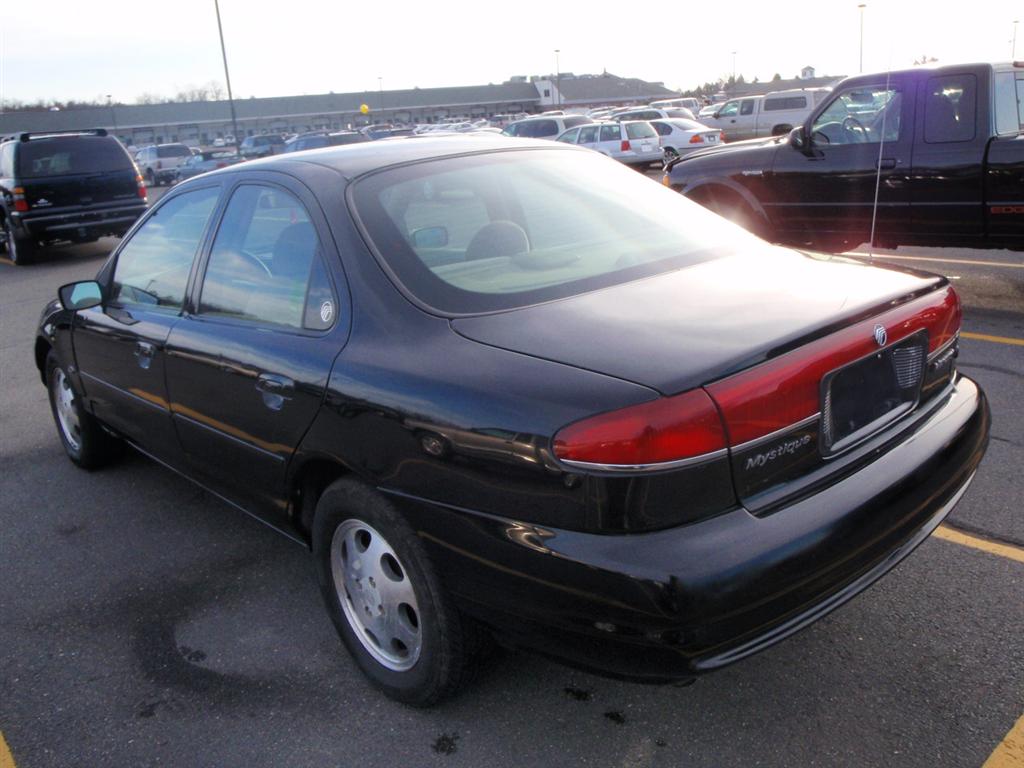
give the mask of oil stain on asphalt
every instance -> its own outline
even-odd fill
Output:
[[[443,733],[432,743],[432,749],[437,753],[447,755],[454,754],[457,750],[457,742],[460,736],[456,733],[449,734]]]

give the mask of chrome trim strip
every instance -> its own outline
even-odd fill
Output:
[[[780,438],[789,432],[809,425],[814,422],[820,420],[821,416],[820,411],[811,416],[782,428],[766,435],[733,447],[731,449],[734,454]]]
[[[571,468],[592,472],[633,473],[642,472],[655,472],[694,466],[706,463],[724,457],[728,455],[728,449],[724,448],[694,457],[661,463],[630,465],[606,464],[560,459],[560,463]]]
[[[960,330],[953,337],[941,347],[934,352],[928,355],[926,362],[930,363],[941,356],[959,341],[960,335]]]

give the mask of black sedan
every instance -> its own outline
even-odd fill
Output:
[[[243,159],[232,149],[226,150],[200,151],[187,159],[174,169],[173,183],[177,183],[209,171],[215,170],[239,163]]]
[[[752,655],[829,612],[885,574],[935,529],[966,490],[988,444],[989,412],[983,391],[955,369],[961,313],[957,295],[943,277],[772,247],[673,192],[597,154],[553,142],[445,137],[356,145],[252,162],[207,174],[175,187],[132,229],[92,281],[65,286],[43,312],[35,352],[62,443],[72,462],[97,469],[129,444],[311,549],[327,611],[357,664],[386,695],[422,707],[454,692],[490,638],[607,674],[645,681],[683,680]]]

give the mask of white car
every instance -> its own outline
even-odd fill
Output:
[[[708,147],[718,146],[723,143],[722,135],[720,130],[706,126],[694,121],[678,118],[650,121],[652,126],[658,134],[665,160],[669,160]]]
[[[662,108],[641,107],[618,113],[613,113],[612,119],[617,120],[641,120],[646,121],[658,119],[679,118],[693,120],[695,117],[692,111],[682,107]]]
[[[697,98],[689,97],[676,98],[656,101],[652,101],[649,106],[652,108],[660,109],[683,108],[688,109],[695,114],[700,110],[700,103]]]
[[[580,126],[569,129],[558,136],[557,141],[590,148],[630,166],[645,166],[660,162],[663,157],[658,135],[650,123],[643,121],[614,121]]]

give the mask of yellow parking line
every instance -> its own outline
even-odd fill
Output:
[[[946,525],[942,525],[932,534],[940,539],[972,548],[1019,562],[1024,563],[1024,548],[992,541],[965,533]]]
[[[992,753],[981,768],[1021,768],[1024,764],[1024,715],[1016,721],[1016,722],[1003,740]]]
[[[2,732],[0,732],[0,768],[17,768],[10,750],[3,736]]]
[[[1024,339],[967,332],[961,332],[961,337],[970,339],[986,341],[1011,345],[1024,346]]]
[[[896,260],[919,261],[938,262],[954,264],[989,266],[1024,269],[1024,263],[1000,262],[977,260],[931,257],[884,254],[878,253],[871,254],[864,252],[851,251],[848,255],[863,256],[871,256],[876,259],[886,260],[891,259]]]

